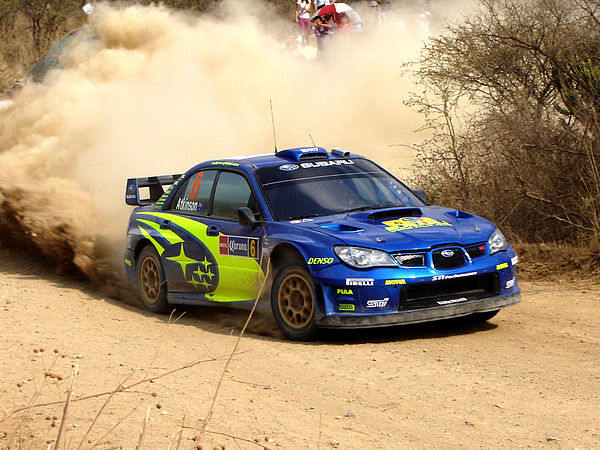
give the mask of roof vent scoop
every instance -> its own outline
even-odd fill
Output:
[[[351,153],[348,150],[340,148],[334,148],[331,150],[331,154],[342,157],[346,158],[350,156]]]
[[[295,162],[298,162],[306,160],[324,159],[328,159],[329,155],[325,149],[321,147],[307,147],[305,148],[296,148],[283,150],[276,153],[276,156]]]

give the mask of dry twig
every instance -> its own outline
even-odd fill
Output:
[[[145,378],[129,385],[120,387],[117,391],[117,393],[133,393],[138,391],[131,391],[131,388],[135,387],[144,383],[148,383],[172,374],[195,366],[202,363],[219,361],[224,359],[225,355],[217,357],[200,360],[196,360],[179,367],[149,378]],[[63,404],[66,401],[57,401],[30,405],[13,410],[0,417],[0,423],[2,423],[8,418],[17,413],[36,408]],[[77,402],[109,395],[113,392],[112,390],[73,399],[70,402]],[[246,352],[237,352],[238,355]]]
[[[149,404],[148,406],[146,415],[142,425],[142,430],[141,428],[140,436],[137,447],[138,450],[142,448],[143,441],[145,436],[146,428],[147,423],[149,418],[151,406]]]
[[[264,449],[270,448],[258,442],[245,438],[237,436],[223,432],[212,431],[207,429],[188,426],[182,428],[199,431],[203,433],[206,433],[228,437],[234,440],[238,440],[250,443],[255,445]],[[196,443],[198,441],[196,437]]]
[[[123,385],[133,374],[135,372],[131,372],[123,381],[119,383],[117,387],[113,390],[100,409],[94,418],[88,429],[84,435],[77,449],[78,450],[82,447],[87,440],[88,436],[98,419],[110,401]]]
[[[197,443],[206,429],[211,417],[225,374],[232,359],[237,350],[238,346],[251,319],[252,318],[269,276],[270,268],[270,264],[269,264],[264,278],[257,295],[252,308],[241,331],[229,356],[223,369],[218,383],[209,409],[204,419],[202,428],[196,437],[196,441]],[[262,256],[261,258],[261,266],[262,264]]]
[[[185,421],[187,416],[187,406],[182,419],[181,426],[180,428],[178,437],[176,450],[179,450],[180,445],[182,437],[183,431],[185,425]]]
[[[59,449],[59,445],[64,433],[64,428],[66,424],[68,410],[70,403],[75,379],[78,374],[78,370],[79,364],[77,363],[73,369],[70,384],[64,406],[60,424],[56,440],[55,446],[55,450]]]

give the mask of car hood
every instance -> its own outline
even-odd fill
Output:
[[[452,244],[468,245],[486,241],[495,228],[494,224],[480,217],[462,211],[436,206],[386,209],[341,214],[319,218],[298,220],[291,223],[343,240],[345,244],[391,251],[396,251],[428,248],[439,245]]]

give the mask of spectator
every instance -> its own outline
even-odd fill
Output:
[[[369,8],[367,12],[366,23],[367,21],[367,27],[381,26],[383,22],[383,13],[378,5],[377,1],[373,0],[374,1],[370,1]]]
[[[350,17],[353,27],[354,27],[354,31],[359,32],[363,31],[362,30],[362,25],[363,27],[362,21],[358,13],[354,10],[346,12]]]
[[[296,22],[299,24],[304,45],[308,44],[311,26],[310,22],[310,18],[311,0],[297,0],[296,9]]]
[[[331,4],[330,0],[314,0],[315,12],[318,12],[319,9],[324,6],[327,5]]]
[[[324,56],[327,52],[330,44],[330,37],[332,25],[323,18],[323,17],[317,16],[313,17],[314,27],[315,37],[316,35],[318,57]]]
[[[336,35],[340,36],[345,42],[351,42],[351,36],[354,31],[349,17],[346,13],[340,13],[340,23],[336,29]]]

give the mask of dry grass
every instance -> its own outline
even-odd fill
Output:
[[[180,428],[177,432],[173,432],[169,449],[176,443],[176,448],[180,448],[183,430],[195,430],[194,442],[199,443],[205,434],[227,437],[235,442],[241,441],[266,449],[261,443],[242,437],[226,433],[221,430],[217,431],[208,429],[214,407],[230,363],[235,355],[240,354],[238,347],[255,312],[259,301],[264,292],[270,272],[270,263],[253,305],[230,353],[226,356],[193,361],[173,369],[164,371],[153,376],[149,375],[158,358],[169,325],[177,322],[185,313],[181,314],[173,321],[173,311],[160,338],[154,355],[143,374],[142,379],[126,384],[136,372],[129,373],[113,390],[73,397],[73,388],[79,372],[79,363],[72,365],[71,376],[67,378],[69,384],[65,400],[37,403],[37,399],[46,397],[47,391],[47,380],[53,380],[59,392],[63,386],[59,382],[65,381],[64,377],[55,374],[53,370],[60,357],[58,350],[54,351],[54,358],[48,369],[44,368],[44,383],[36,387],[27,405],[8,412],[0,417],[0,424],[20,413],[13,435],[12,443],[20,449],[27,438],[23,429],[26,414],[36,409],[62,405],[62,413],[59,420],[58,416],[52,416],[52,427],[59,426],[55,437],[47,436],[46,443],[49,449],[53,444],[53,449],[66,448],[89,448],[99,446],[108,439],[113,431],[120,425],[144,403],[143,399],[130,409],[129,413],[114,423],[111,428],[93,443],[88,438],[108,404],[122,394],[130,393],[143,394],[147,397],[156,397],[158,393],[148,391],[148,387],[156,380],[207,362],[225,360],[224,364],[209,407],[200,427],[185,426],[187,411],[183,415]],[[78,444],[65,443],[65,428],[68,424],[70,404],[105,396],[105,401],[93,418]],[[152,404],[148,404],[145,417],[142,423],[137,448],[143,448]],[[34,353],[43,353],[43,349],[35,349]],[[36,438],[33,432],[27,436],[31,439]],[[143,391],[133,390],[140,387]],[[156,407],[160,408],[160,404],[156,403]],[[19,382],[18,387],[23,387]]]
[[[520,280],[527,281],[557,280],[564,281],[589,280],[597,282],[600,272],[600,243],[593,241],[576,245],[557,242],[553,243],[537,243],[513,242],[513,246],[519,257],[518,273]]]
[[[150,376],[149,373],[156,356],[146,371],[142,371],[142,379],[125,384],[140,371],[133,371],[112,390],[75,396],[73,389],[79,370],[79,364],[71,364],[71,376],[63,376],[54,374],[67,369],[56,363],[66,356],[55,350],[55,354],[47,369],[45,362],[41,371],[43,375],[41,382],[36,379],[37,373],[28,380],[18,383],[17,387],[22,390],[31,382],[33,391],[26,405],[5,413],[0,419],[0,425],[4,424],[13,428],[5,434],[9,435],[8,448],[37,448],[44,442],[47,447],[56,449],[91,448],[104,444],[110,439],[113,432],[144,404],[148,407],[141,425],[137,448],[144,448],[143,444],[147,433],[149,412],[152,406],[160,407],[155,398],[159,394],[149,389],[156,380],[205,363],[219,361],[230,361],[236,355],[243,353],[236,350],[243,333],[243,329],[231,353],[219,357],[196,360],[175,368]],[[80,438],[76,439],[71,435],[69,440],[65,439],[65,431],[69,423],[69,410],[73,404],[82,402],[105,397],[104,403],[90,421],[87,429]],[[200,437],[203,433],[219,436],[227,437],[234,441],[244,441],[263,448],[262,444],[242,437],[207,428],[208,420],[219,391],[217,387],[210,408],[202,428],[195,428],[185,425],[187,412],[185,413],[179,430],[173,433],[170,447],[179,447],[183,430],[192,430],[196,432],[195,441],[199,442]],[[110,424],[108,430],[100,435],[90,439],[96,425],[109,403],[119,401],[126,405],[132,402],[129,394],[142,395],[142,399],[125,408],[129,408],[128,412]],[[46,431],[43,422],[35,421],[34,410],[43,411],[39,417],[51,422],[51,429]],[[51,397],[57,394],[65,400],[41,402],[39,400]],[[35,355],[39,358],[44,349],[34,349]],[[160,348],[163,338],[156,347]],[[248,317],[248,322],[252,316],[252,311]],[[80,391],[86,386],[79,386]],[[223,374],[227,367],[225,363]],[[174,323],[170,320],[167,325]],[[62,408],[59,413],[58,407]]]

